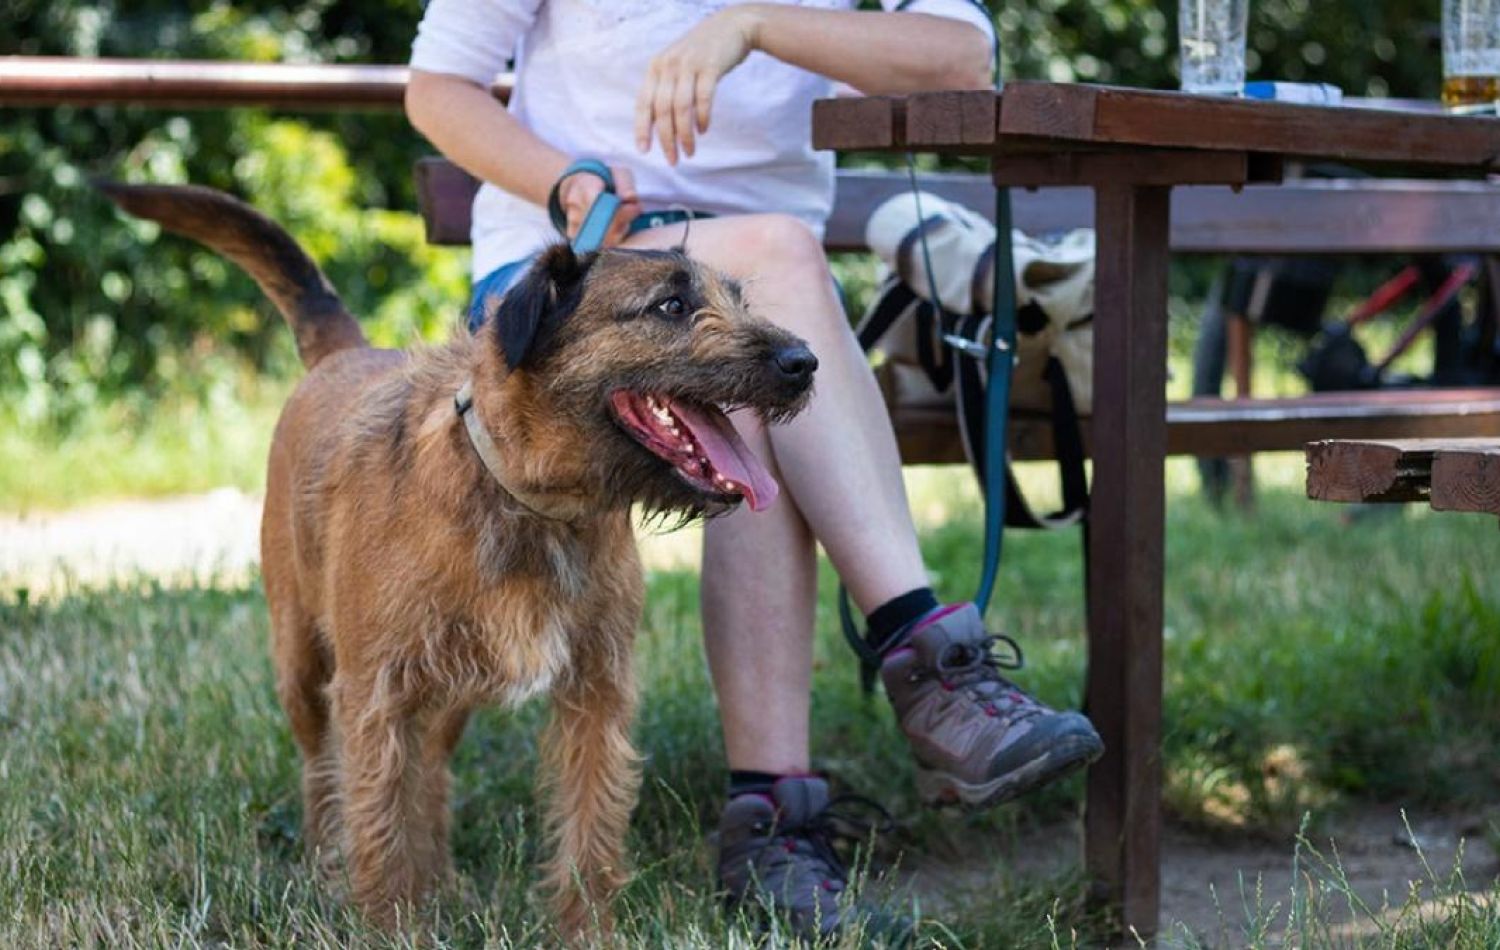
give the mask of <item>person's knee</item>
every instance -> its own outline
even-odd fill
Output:
[[[755,278],[828,280],[828,266],[820,239],[806,223],[792,215],[770,213],[746,216],[734,242],[744,277]]]

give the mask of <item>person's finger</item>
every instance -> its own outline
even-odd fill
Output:
[[[709,73],[699,73],[696,78],[694,92],[697,131],[701,134],[708,130],[710,123],[712,103],[717,84],[717,80]]]
[[[576,236],[593,202],[603,190],[603,183],[595,175],[580,173],[569,177],[564,183],[562,202],[567,218],[566,235],[570,238]]]
[[[683,156],[690,157],[694,154],[696,145],[694,129],[694,94],[695,78],[693,73],[684,73],[678,79],[674,89],[673,100],[673,115],[676,140],[680,143]]]
[[[678,157],[676,142],[677,136],[673,116],[673,100],[677,75],[674,71],[663,74],[656,88],[652,112],[658,140],[669,165],[676,165]]]
[[[638,201],[622,201],[615,214],[605,241],[605,246],[614,246],[619,244],[628,236],[631,223],[640,215],[642,209]]]
[[[658,79],[658,71],[654,61],[648,68],[637,95],[635,115],[635,136],[637,150],[643,154],[649,152],[652,130],[652,105],[655,99],[655,92]]]
[[[637,201],[639,197],[632,170],[626,167],[611,165],[610,169],[614,178],[616,194],[623,203]]]

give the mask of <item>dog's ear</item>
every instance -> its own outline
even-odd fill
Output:
[[[494,327],[495,339],[509,370],[514,370],[527,364],[530,359],[543,350],[557,329],[576,308],[582,294],[583,279],[592,255],[580,259],[566,243],[560,243],[546,249],[509,290],[486,301],[485,322]]]

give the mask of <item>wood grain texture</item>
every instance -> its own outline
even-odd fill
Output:
[[[954,91],[915,94],[908,97],[906,116],[906,141],[909,146],[925,148],[957,146],[992,146],[997,138],[999,100],[992,91]]]
[[[1320,180],[1288,183],[1282,186],[1248,186],[1238,193],[1227,187],[1182,187],[1173,192],[1170,246],[1177,253],[1384,253],[1500,251],[1500,186],[1477,182],[1445,181]],[[426,158],[418,161],[415,171],[419,202],[431,244],[461,245],[469,242],[471,205],[478,181],[441,158]],[[910,188],[906,175],[897,172],[840,170],[834,202],[824,241],[831,251],[865,250],[864,227],[877,204]],[[1012,192],[1015,224],[1031,234],[1093,226],[1092,192],[1079,186]],[[919,187],[960,203],[988,217],[993,217],[993,186],[985,175],[933,173],[919,176]]]
[[[1303,451],[1309,442],[1332,439],[1500,438],[1500,390],[1465,390],[1394,393],[1323,394],[1287,399],[1227,400],[1207,397],[1171,403],[1166,407],[1168,455],[1222,456],[1274,451]],[[912,464],[965,462],[958,426],[952,407],[945,404],[927,407],[897,408],[892,415],[904,463]],[[1047,421],[1015,414],[1011,426],[1011,453],[1018,461],[1054,458],[1050,429]],[[1092,444],[1091,422],[1084,420],[1083,432],[1086,449]]]
[[[815,101],[813,105],[813,148],[837,150],[865,149],[879,150],[905,147],[905,102],[904,98],[871,96],[845,99],[828,99]]]
[[[1311,443],[1307,447],[1307,495],[1314,500],[1345,502],[1405,502],[1425,500],[1430,486],[1432,451],[1419,442],[1330,440]]]
[[[1500,515],[1500,439],[1460,446],[1438,446],[1432,463],[1430,501],[1435,510],[1485,513]]]
[[[1500,120],[1369,108],[1316,106],[1189,95],[1184,93],[1062,83],[1015,81],[999,92],[998,131],[991,149],[997,154],[1018,145],[1035,151],[1085,146],[1127,150],[1139,147],[1174,147],[1206,151],[1227,150],[1372,163],[1396,163],[1489,170],[1500,163]],[[856,100],[823,100],[814,114],[814,140],[820,142],[824,122],[842,144],[822,146],[861,149],[907,147],[900,131],[892,135],[877,127],[864,128]],[[984,145],[961,132],[954,142],[950,118],[938,123],[944,131],[940,144],[953,151],[971,151]]]
[[[992,163],[992,178],[996,184],[1027,187],[1080,186],[1110,183],[1145,185],[1196,185],[1207,184],[1242,185],[1252,179],[1249,158],[1246,152],[1199,152],[1153,149],[1122,154],[1073,151],[1051,154],[997,156]]]
[[[1442,166],[1492,167],[1500,156],[1500,122],[1493,118],[1452,116],[1196,96],[1179,92],[1049,83],[1014,82],[1004,88],[1001,110],[1002,141],[1006,134],[1049,138],[1093,145],[1177,147],[1207,150],[1241,150],[1362,162],[1398,162]]]
[[[1085,826],[1085,861],[1097,896],[1120,908],[1124,931],[1150,937],[1157,929],[1160,903],[1162,606],[1164,498],[1168,188],[1109,184],[1097,189],[1096,351],[1112,355],[1094,362],[1093,486],[1089,518],[1091,535],[1088,577],[1089,658],[1086,700],[1088,714],[1105,741],[1105,755],[1089,769]]]

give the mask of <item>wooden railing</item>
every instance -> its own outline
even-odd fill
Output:
[[[66,57],[11,57],[0,57],[0,107],[88,106],[126,104],[178,109],[252,106],[299,110],[400,110],[409,74],[404,66],[253,63],[165,60],[89,59]],[[504,102],[512,88],[511,76],[498,76],[491,92]]]

